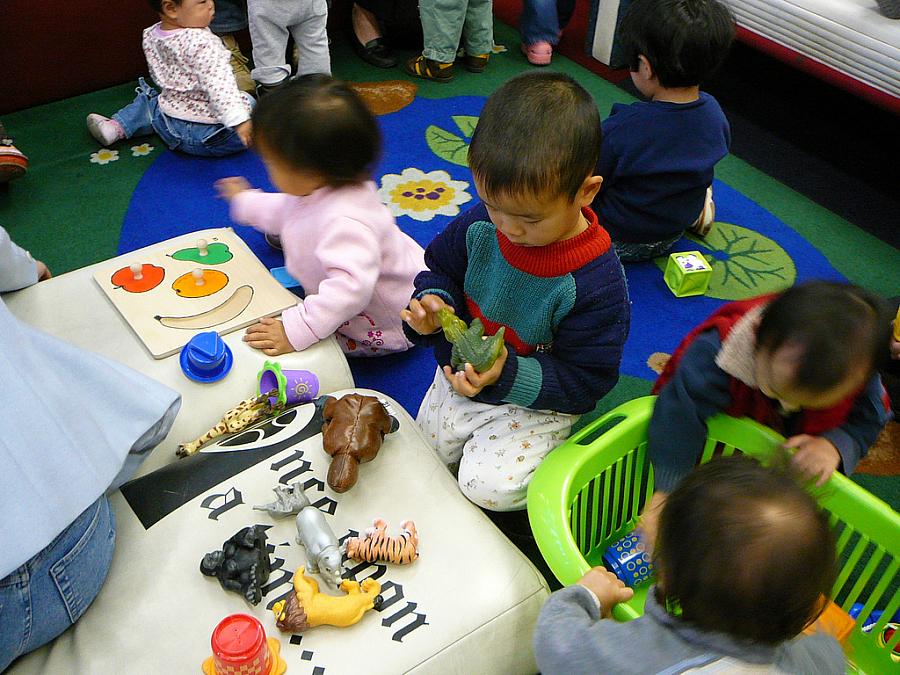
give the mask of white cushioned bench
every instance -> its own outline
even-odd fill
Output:
[[[200,454],[176,461],[174,446],[208,429],[226,409],[248,395],[264,356],[241,343],[240,332],[225,337],[236,357],[233,372],[214,386],[192,383],[182,375],[175,356],[155,362],[95,286],[88,267],[3,297],[15,314],[25,321],[64,339],[127,364],[181,391],[184,401],[171,435],[145,464],[138,478],[111,497],[119,527],[116,551],[107,583],[80,621],[51,644],[16,661],[9,673],[199,673],[202,661],[210,655],[210,636],[216,624],[228,614],[247,611],[261,620],[269,636],[279,637],[289,673],[534,673],[530,633],[548,591],[545,581],[524,555],[497,530],[487,517],[461,495],[455,479],[437,458],[408,414],[395,402],[383,397],[400,427],[386,438],[377,459],[360,467],[359,483],[345,494],[336,495],[324,483],[330,459],[322,448],[321,422],[312,403],[292,409],[265,425],[267,431],[247,433],[256,449]],[[377,516],[387,520],[394,533],[405,518],[415,520],[421,540],[419,560],[408,567],[345,563],[346,575],[360,581],[371,576],[381,582],[384,605],[349,628],[318,627],[293,638],[278,631],[269,607],[288,590],[294,569],[306,562],[304,550],[296,542],[293,518],[277,521],[251,506],[271,501],[275,484],[302,481],[339,538],[366,529]],[[261,603],[254,607],[199,572],[199,561],[244,526],[265,524],[274,568]],[[332,339],[302,353],[280,358],[286,367],[310,369],[318,375],[322,392],[346,393],[353,384],[345,358]]]

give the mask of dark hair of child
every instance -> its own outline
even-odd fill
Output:
[[[162,6],[165,0],[148,0],[150,6],[157,14],[162,14]],[[182,0],[171,0],[175,6],[179,6],[182,4]]]
[[[783,471],[767,468],[743,455],[714,459],[686,476],[669,496],[661,514],[656,553],[662,602],[680,605],[681,619],[704,631],[723,632],[742,639],[772,645],[794,638],[822,612],[836,577],[836,555],[834,539],[825,513],[792,477]]]
[[[777,298],[765,308],[757,331],[756,350],[766,349],[770,354],[787,343],[801,345],[802,351],[794,377],[794,385],[807,391],[818,393],[825,392],[843,382],[855,368],[863,367],[873,372],[889,354],[891,318],[889,307],[882,298],[859,287],[836,282],[812,281],[792,287]]]
[[[527,194],[550,198],[561,196],[573,201],[585,179],[593,175],[601,147],[601,129],[598,109],[590,94],[572,78],[562,73],[524,73],[510,79],[489,97],[482,111],[468,150],[468,165],[488,195],[518,195]]]
[[[628,7],[619,28],[620,45],[627,63],[632,71],[638,70],[639,56],[644,56],[663,87],[670,88],[697,86],[715,72],[726,56],[735,34],[734,18],[729,8],[717,0],[636,0]]]
[[[323,74],[312,74],[299,77],[261,99],[252,113],[254,142],[283,161],[287,166],[300,171],[314,172],[323,178],[327,185],[336,187],[368,180],[380,153],[381,137],[377,122],[357,94],[345,83]]]

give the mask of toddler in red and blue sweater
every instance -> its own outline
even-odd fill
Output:
[[[570,433],[572,423],[615,385],[631,315],[623,270],[607,233],[589,206],[603,179],[592,174],[600,151],[601,135],[597,110],[589,94],[568,76],[554,73],[529,73],[508,81],[488,99],[470,145],[468,159],[482,203],[453,221],[425,250],[427,270],[416,276],[414,296],[402,314],[410,340],[433,346],[439,366],[416,419],[435,449],[448,465],[458,465],[458,483],[470,501],[498,512],[524,508],[528,482],[540,461]],[[467,322],[479,317],[488,335],[505,326],[506,347],[492,367],[480,374],[469,364],[456,373],[450,366],[451,345],[442,336],[436,313],[447,306]]]

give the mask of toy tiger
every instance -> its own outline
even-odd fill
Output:
[[[396,564],[409,564],[418,558],[418,536],[414,521],[408,520],[401,524],[401,534],[397,536],[390,536],[386,535],[387,523],[381,519],[375,519],[373,527],[366,529],[364,537],[353,537],[348,539],[346,543],[346,550],[348,557],[358,560],[372,563],[379,562],[388,562]]]

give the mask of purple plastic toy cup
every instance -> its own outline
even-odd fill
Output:
[[[628,587],[634,587],[650,579],[656,572],[653,564],[646,552],[644,543],[633,531],[617,542],[608,547],[602,558],[603,565],[625,583]]]
[[[305,370],[283,370],[279,363],[266,361],[258,375],[259,395],[264,395],[273,390],[277,389],[278,395],[269,399],[271,405],[291,405],[311,401],[318,395],[319,383],[317,376],[313,373]]]

